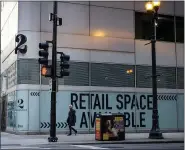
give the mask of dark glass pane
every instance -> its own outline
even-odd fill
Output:
[[[176,42],[179,42],[184,43],[184,17],[176,17]]]
[[[173,16],[159,15],[157,30],[157,40],[164,41],[174,42],[175,41],[174,30],[174,18]]]
[[[152,34],[151,18],[151,16],[149,14],[145,13],[135,12],[135,38],[138,39],[142,39],[149,40]]]
[[[142,28],[143,34],[142,35],[142,39],[150,40],[151,38],[152,32],[152,28],[150,27],[152,27],[150,22],[146,21],[143,21],[142,24]]]
[[[147,13],[135,12],[135,38],[138,39],[143,39],[150,40],[151,37],[153,32],[152,21],[152,15],[151,15]],[[174,42],[174,18],[173,16],[159,15],[158,25],[157,30],[157,40],[165,41]]]

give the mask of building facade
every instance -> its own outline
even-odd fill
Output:
[[[66,132],[68,129],[66,122],[68,111],[68,105],[71,103],[76,111],[77,119],[76,128],[81,132],[93,132],[96,113],[125,113],[125,120],[126,132],[147,132],[151,129],[152,123],[152,101],[151,56],[151,44],[145,45],[150,42],[151,32],[151,19],[146,13],[145,6],[145,2],[134,1],[112,2],[74,2],[58,2],[58,16],[62,18],[63,22],[62,26],[58,27],[57,51],[63,52],[70,55],[70,76],[63,79],[58,79],[57,106],[57,132]],[[4,100],[4,107],[6,107],[6,130],[20,133],[23,132],[49,132],[50,122],[50,94],[49,79],[40,75],[40,66],[38,62],[39,55],[38,54],[39,49],[38,44],[47,40],[52,40],[52,22],[50,22],[48,16],[53,10],[53,2],[2,2],[1,13],[1,65],[2,89],[1,94]],[[163,1],[159,10],[159,21],[157,31],[156,55],[157,63],[157,74],[160,75],[157,80],[158,96],[159,123],[162,131],[180,131],[184,130],[184,2],[176,1]],[[24,54],[15,54],[15,36],[20,33],[26,35],[28,51]],[[58,63],[57,72],[59,73],[60,69]],[[50,51],[49,59],[51,59],[51,46]]]

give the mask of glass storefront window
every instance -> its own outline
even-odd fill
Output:
[[[8,96],[7,111],[7,126],[11,128],[14,128],[15,126],[15,119],[16,121],[15,116],[15,107],[16,103],[14,102],[15,100],[15,92],[11,92],[13,93],[9,93]]]

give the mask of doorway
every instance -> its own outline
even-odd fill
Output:
[[[7,96],[3,96],[2,99],[1,104],[0,108],[1,106],[1,131],[6,131],[7,123]]]

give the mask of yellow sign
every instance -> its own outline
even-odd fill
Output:
[[[115,117],[115,121],[123,121],[123,117]]]

